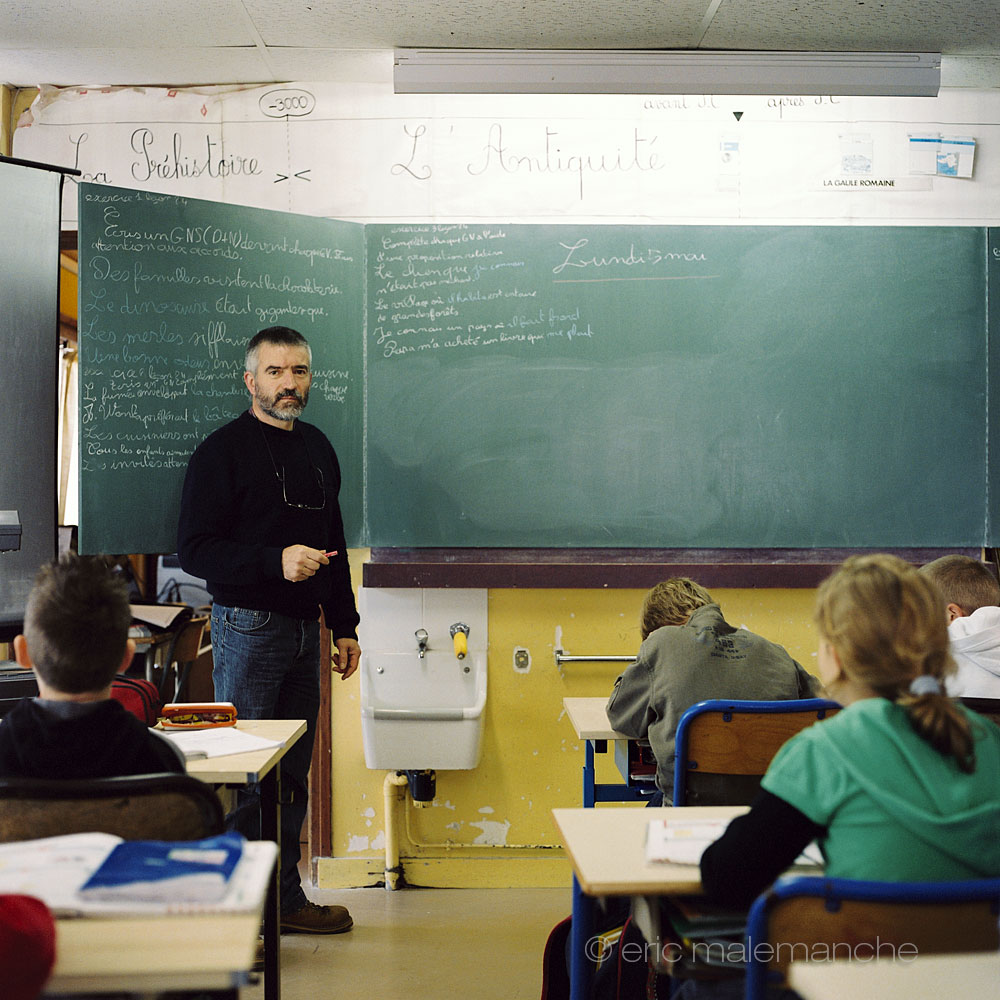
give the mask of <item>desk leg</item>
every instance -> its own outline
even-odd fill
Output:
[[[280,764],[276,764],[260,781],[261,839],[274,841],[278,847],[277,861],[265,908],[263,932],[264,940],[264,1000],[280,1000],[280,874],[281,870],[280,775]]]
[[[591,935],[593,911],[593,901],[582,892],[578,881],[574,875],[572,902],[572,923],[570,939],[570,1000],[587,1000],[590,990],[590,973],[591,963],[587,946]]]
[[[583,807],[588,808],[593,808],[596,800],[595,791],[596,777],[593,741],[587,739],[585,749],[585,764],[583,770]]]

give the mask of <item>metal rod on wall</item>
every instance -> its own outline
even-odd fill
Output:
[[[558,648],[555,651],[555,660],[557,667],[564,663],[581,662],[634,662],[635,657],[627,655],[566,655],[562,649]]]

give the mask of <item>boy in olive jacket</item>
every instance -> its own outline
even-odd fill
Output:
[[[710,594],[693,580],[678,577],[657,584],[645,598],[641,615],[642,644],[636,661],[619,676],[606,707],[609,721],[613,728],[628,737],[648,739],[657,764],[656,784],[666,804],[672,801],[675,751],[674,738],[681,715],[692,705],[707,699],[784,700],[816,697],[822,690],[817,679],[805,671],[781,646],[751,632],[728,624]]]

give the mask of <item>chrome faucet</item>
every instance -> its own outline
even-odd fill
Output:
[[[419,628],[414,633],[417,640],[418,648],[418,654],[421,659],[424,658],[427,647],[429,635],[426,629]]]

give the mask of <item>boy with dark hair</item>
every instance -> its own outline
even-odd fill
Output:
[[[920,572],[932,579],[943,596],[952,655],[959,669],[946,680],[948,694],[957,697],[1000,698],[1000,584],[992,570],[979,560],[960,554],[948,554],[922,566]]]
[[[136,646],[128,636],[131,614],[126,587],[101,558],[67,555],[41,569],[27,601],[23,634],[14,637],[14,655],[20,666],[33,669],[39,686],[39,697],[21,699],[0,723],[0,776],[79,779],[168,772],[185,772],[184,760],[175,747],[110,698],[111,688],[116,673],[131,661]]]

